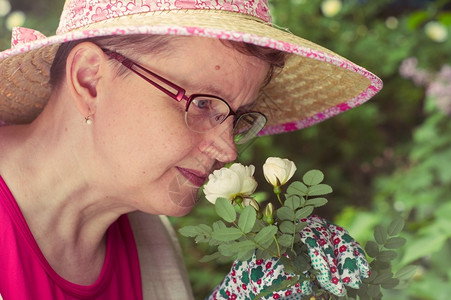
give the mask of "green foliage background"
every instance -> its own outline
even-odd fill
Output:
[[[298,132],[260,138],[250,147],[240,150],[238,160],[243,163],[253,163],[257,168],[257,179],[261,184],[260,190],[270,188],[264,183],[261,166],[268,156],[278,156],[293,159],[301,173],[313,168],[322,170],[326,176],[326,182],[334,188],[334,192],[329,198],[329,204],[318,212],[348,229],[355,238],[365,244],[377,224],[387,224],[398,214],[406,219],[406,229],[404,235],[409,240],[399,261],[399,267],[411,262],[420,267],[407,288],[396,292],[386,292],[384,299],[417,299],[446,300],[451,292],[451,200],[451,124],[449,116],[437,107],[435,98],[425,92],[429,86],[418,86],[398,73],[403,59],[416,56],[420,68],[437,75],[443,65],[451,65],[451,36],[443,42],[433,42],[425,32],[425,24],[432,20],[442,23],[451,35],[451,0],[430,1],[424,0],[345,0],[339,13],[331,18],[321,13],[321,0],[272,0],[274,20],[279,26],[288,28],[294,33],[331,49],[370,70],[381,77],[385,84],[383,91],[366,104],[315,126]],[[211,250],[182,237],[181,241],[196,298],[202,300],[227,272],[230,264],[202,264],[197,261]],[[25,27],[35,28],[48,35],[54,34],[63,2],[51,0],[11,0],[12,11],[20,10],[26,14]],[[207,224],[215,218],[213,207],[203,199],[188,217],[170,219],[176,227],[195,224],[200,220]],[[10,32],[5,26],[8,15],[0,19],[0,49],[9,49]],[[451,92],[447,99],[451,104]]]

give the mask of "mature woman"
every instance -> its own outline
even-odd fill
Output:
[[[210,172],[237,157],[235,143],[244,143],[257,135],[279,133],[306,127],[366,101],[381,88],[381,81],[369,72],[321,47],[271,27],[268,7],[265,1],[191,1],[100,1],[66,0],[57,35],[47,38],[32,29],[16,28],[13,34],[13,48],[0,53],[0,120],[5,126],[0,128],[0,263],[3,267],[0,277],[0,294],[6,299],[142,299],[184,299],[191,299],[191,293],[170,227],[162,215],[183,216],[193,208],[198,188],[203,185]]]

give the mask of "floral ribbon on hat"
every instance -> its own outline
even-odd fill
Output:
[[[47,38],[46,37],[45,35],[36,30],[31,29],[22,27],[14,27],[12,31],[11,46],[13,48],[15,48],[20,45],[38,40],[43,39]]]

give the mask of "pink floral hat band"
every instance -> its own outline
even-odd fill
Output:
[[[255,109],[260,111],[268,117],[268,124],[259,134],[264,135],[286,132],[308,127],[363,103],[375,95],[382,87],[382,82],[377,76],[331,51],[318,45],[272,26],[268,6],[266,0],[225,0],[221,1],[165,0],[122,1],[114,0],[67,0],[64,8],[56,35],[48,37],[33,29],[15,28],[12,35],[12,48],[0,53],[0,123],[8,124],[27,123],[32,121],[43,109],[51,92],[51,87],[48,82],[50,67],[57,49],[61,43],[100,36],[142,34],[153,35],[197,36],[238,41],[279,50],[289,54],[284,68],[261,93]]]

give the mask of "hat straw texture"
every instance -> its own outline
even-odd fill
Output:
[[[220,1],[166,0],[119,1],[115,0],[68,0],[65,5],[56,35],[47,38],[37,31],[23,28],[16,28],[13,33],[12,48],[0,53],[0,121],[11,124],[26,123],[31,122],[42,110],[50,96],[49,71],[56,52],[61,43],[93,37],[116,35],[145,34],[192,36],[223,39],[249,43],[282,51],[288,54],[286,66],[261,93],[255,109],[260,111],[268,117],[268,125],[259,133],[263,135],[279,133],[305,128],[363,103],[376,94],[382,87],[382,82],[377,76],[331,51],[316,44],[274,27],[271,22],[268,6],[265,0],[227,0]]]

